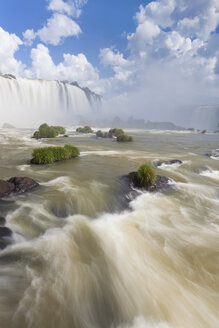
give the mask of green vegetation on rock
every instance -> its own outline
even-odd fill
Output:
[[[35,148],[33,151],[32,155],[33,157],[31,161],[32,164],[51,164],[57,161],[60,161],[70,159],[78,156],[80,153],[79,149],[76,147],[68,144],[63,147],[51,147]]]
[[[94,132],[90,126],[83,126],[85,127],[80,127],[76,129],[76,132],[87,134],[88,133],[93,133]]]
[[[103,138],[104,137],[104,133],[100,130],[99,130],[96,132],[96,136],[99,137]]]
[[[66,132],[66,129],[64,127],[60,126],[50,126],[54,129],[55,129],[58,134],[63,134],[63,136]]]
[[[137,175],[138,182],[141,187],[148,187],[155,183],[157,178],[156,174],[152,168],[147,164],[143,164],[138,168]]]
[[[112,128],[114,129],[111,129],[107,132],[103,132],[100,130],[97,131],[96,134],[97,137],[106,138],[111,138],[116,137],[118,142],[126,142],[133,141],[133,140],[132,136],[128,136],[122,129]]]
[[[133,137],[128,135],[124,133],[125,134],[121,134],[117,136],[117,141],[120,142],[129,142],[133,141]]]
[[[45,123],[41,125],[40,124],[39,130],[34,132],[33,138],[39,139],[42,138],[54,138],[60,134],[65,134],[66,130],[64,127],[58,126],[47,126],[49,125]]]

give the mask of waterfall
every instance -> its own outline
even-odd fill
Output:
[[[218,129],[219,119],[219,106],[217,105],[207,105],[205,106],[200,106],[196,108],[193,109],[191,117],[190,125],[196,127],[200,129],[206,129],[210,131],[213,131]]]
[[[100,105],[100,96],[93,93],[87,88],[83,89],[74,84],[69,84],[65,82],[40,80],[33,79],[17,78],[17,79],[11,76],[0,76],[0,105],[1,123],[8,122],[17,126],[25,127],[26,126],[35,126],[45,121],[51,124],[59,123],[68,124],[73,124],[75,120],[91,118],[99,111]]]

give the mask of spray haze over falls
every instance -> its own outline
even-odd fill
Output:
[[[0,76],[0,110],[2,123],[7,122],[19,127],[25,127],[36,126],[45,121],[55,124],[57,123],[70,125],[79,120],[97,120],[116,116],[120,115],[125,121],[130,116],[138,116],[146,121],[151,119],[160,122],[165,122],[169,121],[186,128],[193,127],[199,129],[206,129],[210,131],[216,130],[219,122],[219,105],[180,107],[176,104],[176,108],[169,111],[162,106],[154,112],[151,97],[147,98],[147,92],[144,101],[139,103],[136,99],[133,104],[133,96],[131,92],[127,96],[126,105],[118,100],[112,102],[101,97],[87,88],[81,88],[76,82],[70,83],[66,82],[32,79],[16,78],[11,75]],[[137,123],[133,128],[139,128]],[[144,106],[145,110],[139,110]]]
[[[64,124],[72,124],[74,119],[89,118],[98,113],[101,105],[101,97],[92,92],[87,88],[81,88],[75,83],[70,84],[65,82],[40,80],[32,79],[14,78],[9,75],[9,77],[0,76],[0,110],[2,123],[8,122],[17,126],[24,127],[36,126],[44,121],[48,121],[52,123],[58,122]]]

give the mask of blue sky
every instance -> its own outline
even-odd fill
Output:
[[[78,81],[80,85],[89,87],[93,90],[111,99],[117,107],[135,106],[137,99],[138,105],[144,112],[146,104],[149,108],[180,106],[196,103],[219,103],[219,0],[158,0],[154,1],[124,0],[0,0],[0,72],[14,74],[19,77],[38,78],[53,80],[59,80]]]
[[[49,46],[54,62],[57,64],[62,60],[63,53],[72,53],[77,54],[81,52],[86,54],[86,56],[93,65],[99,69],[104,77],[109,71],[101,65],[98,57],[100,49],[115,45],[118,50],[127,53],[127,44],[125,35],[135,30],[136,24],[133,17],[141,4],[145,4],[149,1],[133,0],[115,0],[111,1],[105,0],[91,0],[87,2],[86,7],[77,21],[83,32],[79,38],[72,37],[66,38],[59,46]],[[48,2],[45,0],[38,0],[34,1],[28,0],[1,0],[0,5],[0,26],[5,30],[11,33],[15,33],[21,38],[24,31],[28,29],[38,30],[46,24],[47,19],[51,16],[51,12],[47,10]],[[23,47],[16,53],[16,57],[28,65],[31,64],[30,54],[31,48]],[[37,44],[37,40],[33,42],[33,46]]]

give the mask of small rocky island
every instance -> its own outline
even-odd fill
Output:
[[[123,208],[126,208],[130,201],[136,198],[140,193],[145,192],[158,192],[170,188],[170,183],[169,185],[170,179],[164,176],[156,175],[155,171],[147,164],[142,164],[138,169],[138,171],[129,173],[129,174],[121,176],[119,179],[120,186],[119,190],[118,199]]]
[[[115,128],[111,129],[107,132],[103,132],[100,130],[99,129],[96,133],[96,136],[100,138],[117,138],[115,139],[119,142],[129,142],[133,141],[133,137],[126,134],[123,129],[120,129]]]
[[[83,127],[78,127],[76,130],[76,132],[83,134],[85,134],[94,133],[94,132],[90,126],[85,126]]]
[[[33,135],[33,138],[37,139],[46,138],[54,138],[61,134],[61,135],[65,135],[66,131],[66,129],[64,127],[60,126],[50,126],[46,123],[45,123],[41,125],[40,126],[37,132],[36,130]]]
[[[47,164],[53,164],[54,162],[66,160],[74,158],[79,156],[80,152],[80,150],[76,147],[72,145],[68,144],[63,147],[57,146],[48,147],[36,148],[33,151],[32,155],[33,157],[30,162],[32,164],[44,165]]]

